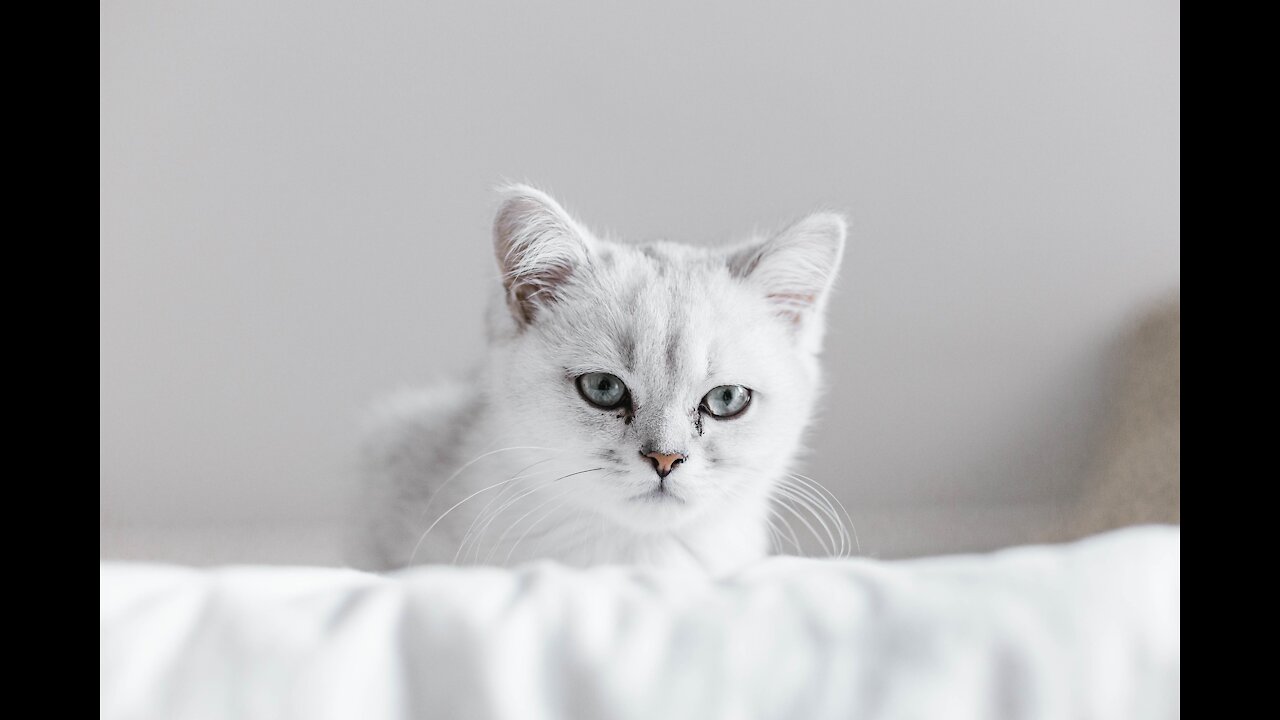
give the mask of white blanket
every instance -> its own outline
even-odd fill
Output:
[[[1149,526],[1104,535],[1071,545],[1021,548],[985,555],[896,562],[773,558],[729,580],[620,568],[575,570],[547,563],[512,569],[425,567],[386,576],[339,569],[292,567],[233,567],[211,570],[108,562],[101,565],[101,718],[346,718],[362,720],[380,718],[947,718],[1177,718],[1180,705],[1180,530]]]

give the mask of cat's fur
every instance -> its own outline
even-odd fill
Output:
[[[423,562],[514,563],[542,556],[571,564],[628,563],[693,566],[719,573],[737,568],[767,554],[771,496],[794,459],[820,387],[818,355],[824,332],[824,307],[843,252],[846,224],[839,214],[816,213],[769,239],[714,250],[663,241],[635,246],[599,239],[545,194],[527,186],[509,187],[493,228],[501,277],[488,318],[489,352],[469,381],[396,396],[383,406],[364,450],[366,512],[362,525],[363,566],[387,569]],[[635,409],[602,410],[583,400],[574,379],[587,372],[610,372],[625,381]],[[740,417],[720,420],[699,410],[709,390],[729,383],[752,389],[752,401]],[[660,483],[648,450],[683,453],[688,458]]]

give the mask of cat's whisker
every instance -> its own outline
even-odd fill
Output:
[[[495,503],[502,502],[513,488],[517,488],[518,484],[513,482],[501,489],[479,512],[468,527],[459,545],[459,554],[466,547],[478,525],[484,521],[487,513]],[[512,479],[513,481],[535,477],[548,471],[525,474],[530,469],[555,458],[544,458],[521,468]],[[455,555],[455,564],[459,556]]]
[[[772,527],[772,519],[776,519],[786,530],[789,535],[789,539],[797,554],[803,554],[798,537],[795,532],[794,528],[790,524],[779,512],[772,507],[766,507],[767,511],[773,517],[769,521]]]
[[[816,517],[816,513],[800,498],[792,493],[790,486],[781,483],[776,487],[787,501],[779,504],[786,509],[807,528],[824,551],[830,554],[834,552],[834,548],[825,544],[822,536],[794,505],[798,505]],[[831,542],[834,546],[834,538]]]
[[[577,549],[583,545],[583,540],[589,540],[594,539],[598,543],[599,536],[598,531],[594,532],[579,525],[575,534],[571,528],[569,537],[573,542],[565,542],[565,547],[569,549]],[[549,530],[541,535],[537,544],[529,557],[536,557],[540,556],[547,540],[554,534]],[[579,509],[570,507],[571,510],[576,511],[576,515],[572,513],[566,515],[561,527],[573,528],[571,521],[579,519],[584,513]],[[554,508],[552,512],[556,512],[568,505],[568,500]]]
[[[827,532],[831,542],[829,556],[843,556],[848,543],[846,534],[842,522],[831,504],[824,498],[810,489],[800,485],[792,477],[783,482],[787,489],[803,500],[806,507]],[[836,528],[836,534],[832,534],[831,528],[827,524],[828,518]]]
[[[572,514],[566,517],[562,526],[570,528],[570,538],[563,541],[563,546],[568,550],[578,551],[589,544],[598,546],[609,525],[600,514],[589,514],[578,508],[574,508],[577,514]],[[551,533],[547,532],[542,535],[542,541],[536,546],[535,550],[540,552],[543,545]],[[622,474],[615,470],[605,470],[604,477]],[[557,510],[564,506],[563,504],[556,508]]]
[[[455,565],[460,558],[466,561],[469,554],[472,563],[479,564],[484,540],[490,526],[510,507],[512,503],[546,486],[540,484],[530,488],[522,484],[513,484],[502,489],[496,497],[480,511],[473,523],[476,528],[474,532],[470,532],[463,538],[454,559]]]
[[[472,540],[480,527],[485,521],[494,505],[506,499],[512,491],[523,487],[522,480],[527,479],[523,473],[518,473],[503,487],[478,511],[465,531],[459,543],[458,553],[461,554]],[[459,556],[455,555],[455,564]]]
[[[408,561],[408,565],[412,564],[417,552],[420,548],[422,543],[433,529],[447,516],[456,509],[473,498],[487,491],[507,484],[514,481],[514,477],[488,486],[472,493],[456,503],[438,517],[430,525],[422,534],[415,544]]]
[[[780,539],[777,529],[773,524],[771,520],[766,519],[766,529],[769,535],[770,554],[775,555],[781,554]]]
[[[842,518],[832,501],[839,505],[839,500],[828,490],[816,481],[806,477],[790,474],[787,483],[792,489],[808,498],[821,513],[831,520],[839,535],[839,547],[833,556],[840,557],[849,557],[855,542],[850,534],[849,527],[851,520],[846,524],[847,512]]]
[[[509,550],[503,562],[504,565],[509,565],[514,552],[535,527],[567,504],[570,500],[567,499],[553,507],[540,517],[525,530],[515,542]],[[566,491],[565,495],[570,494]]]
[[[470,467],[481,460],[500,453],[518,450],[537,450],[550,451],[558,453],[563,451],[559,449],[536,446],[510,446],[485,452],[469,461],[456,470],[435,488],[419,514],[419,518],[424,517],[436,498],[446,486]]]
[[[562,475],[541,487],[528,492],[519,497],[526,497],[534,491],[551,487],[560,481],[568,478],[606,469],[600,466]],[[544,501],[540,505],[526,513],[509,526],[493,547],[485,560],[486,563],[508,533],[535,510],[546,505],[549,501]],[[544,516],[530,526],[516,541],[512,546],[503,564],[508,564],[515,549],[528,534],[530,530],[545,518]],[[564,497],[573,492],[575,488],[570,487],[560,494],[552,498],[552,500]],[[547,513],[549,514],[565,503],[563,503]],[[509,506],[515,501],[511,501],[506,504]]]
[[[790,485],[780,484],[778,488],[779,497],[784,501],[784,506],[795,516],[808,526],[811,533],[821,546],[824,553],[829,554],[833,551],[826,541],[834,539],[829,530],[818,517],[819,513],[807,500],[793,489]],[[826,531],[826,539],[821,534],[816,533],[810,519],[817,521]],[[803,511],[803,515],[799,515],[800,511]]]
[[[483,538],[490,524],[506,510],[514,502],[530,494],[548,486],[546,485],[536,486],[531,489],[527,489],[513,482],[502,489],[499,493],[503,493],[514,488],[519,488],[514,492],[515,497],[505,500],[495,509],[488,511],[482,510],[473,521],[473,525],[478,527],[478,532],[468,532],[461,541],[453,559],[454,565],[471,549],[477,560]]]
[[[597,467],[568,474],[560,477],[551,482],[558,482],[567,478],[586,473],[591,472],[597,471],[606,469],[603,467]]]
[[[837,512],[829,497],[831,493],[815,483],[809,482],[793,474],[789,476],[792,481],[797,484],[796,489],[800,490],[800,485],[807,489],[806,495],[813,501],[821,506],[824,511],[832,520],[839,534],[840,545],[837,555],[839,557],[847,557],[853,546],[843,520]]]
[[[488,516],[479,532],[473,540],[474,557],[476,561],[480,560],[483,539],[492,523],[506,511],[520,501],[537,492],[548,489],[554,486],[554,482],[547,482],[513,494]],[[490,556],[486,556],[484,563],[488,562]]]
[[[852,534],[852,538],[857,554],[861,555],[860,541],[857,534],[856,526],[846,508],[836,495],[826,488],[823,484],[812,478],[795,472],[792,476],[801,481],[807,481],[823,491],[834,501],[839,508],[847,522],[849,530]]]
[[[485,560],[486,564],[500,548],[507,536],[522,522],[532,514],[554,501],[564,498],[572,492],[571,488],[544,501],[528,511],[507,527],[495,542],[486,556]],[[514,551],[528,534],[531,529],[542,519],[529,526],[510,548],[504,563],[509,562]],[[566,503],[561,503],[549,512],[554,512]]]
[[[489,526],[506,510],[522,499],[536,492],[552,487],[555,483],[565,479],[586,473],[606,469],[601,467],[597,467],[566,474],[546,483],[524,491],[518,491],[495,510],[489,514],[478,534],[473,537],[470,542],[475,551],[475,556],[478,561],[481,550],[481,541]],[[454,563],[461,557],[467,543],[465,537],[455,554]],[[513,486],[509,485],[498,494],[500,495],[508,490]],[[544,474],[540,472],[532,475]],[[489,562],[487,556],[485,562]]]
[[[857,534],[856,525],[852,519],[848,511],[838,497],[819,482],[806,476],[799,475],[800,478],[807,480],[815,485],[825,491],[841,510],[850,530],[855,547],[855,551],[861,555],[860,541]]]

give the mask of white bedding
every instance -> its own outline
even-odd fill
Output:
[[[137,564],[101,564],[101,718],[696,718],[1177,718],[1180,704],[1180,530],[1153,526],[1112,533],[1070,545],[1020,548],[993,554],[895,562],[774,558],[729,580],[620,568],[574,570],[547,563],[512,570],[426,567],[386,576],[327,568],[235,567],[211,570]]]

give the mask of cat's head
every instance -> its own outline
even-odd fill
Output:
[[[580,465],[583,472],[564,481],[569,500],[639,531],[674,529],[709,513],[737,506],[759,506],[794,459],[821,385],[817,360],[824,332],[824,309],[842,254],[847,225],[839,214],[815,213],[772,237],[727,248],[703,248],[668,242],[633,245],[600,240],[546,194],[523,185],[509,188],[493,228],[503,295],[491,318],[494,363],[486,393],[525,435],[561,452],[555,465],[571,471]]]

